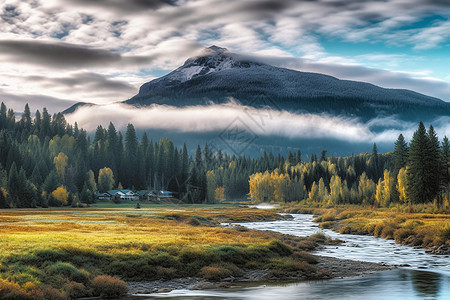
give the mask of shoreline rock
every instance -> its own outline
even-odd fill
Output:
[[[428,254],[441,255],[450,255],[450,246],[446,245],[442,245],[440,246],[434,246],[430,248],[429,248],[424,252]]]

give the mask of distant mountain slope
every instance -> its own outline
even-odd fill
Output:
[[[251,58],[232,53],[224,48],[213,46],[204,50],[202,55],[188,59],[182,66],[167,75],[149,82],[142,85],[137,95],[123,102],[137,106],[145,106],[153,104],[162,104],[180,107],[212,103],[223,103],[233,98],[244,105],[259,107],[268,106],[277,109],[284,109],[295,112],[329,113],[339,115],[355,116],[367,119],[382,115],[398,115],[403,119],[415,120],[432,118],[442,115],[450,115],[450,104],[441,100],[408,90],[396,89],[386,89],[367,83],[353,81],[341,80],[327,75],[303,72],[272,66],[255,61]]]

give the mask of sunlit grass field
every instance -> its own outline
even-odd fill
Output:
[[[216,226],[222,222],[267,220],[279,218],[275,213],[265,210],[227,206],[209,206],[141,205],[140,209],[124,204],[119,208],[101,204],[96,207],[72,209],[30,209],[0,210],[0,299],[68,299],[102,294],[97,285],[101,281],[113,291],[122,281],[101,275],[116,276],[124,280],[151,280],[190,276],[197,276],[218,280],[224,277],[242,275],[243,269],[281,269],[312,274],[316,271],[305,261],[308,257],[304,255],[294,254],[294,249],[267,232],[229,228]]]
[[[96,208],[80,209],[46,210],[33,209],[27,210],[2,210],[0,217],[0,255],[2,259],[6,256],[42,249],[55,248],[61,249],[66,248],[88,249],[106,253],[134,252],[163,249],[170,249],[175,252],[185,248],[208,247],[218,244],[222,245],[259,244],[268,242],[268,235],[257,232],[238,232],[228,228],[197,226],[212,224],[218,221],[230,221],[263,220],[267,218],[275,218],[272,212],[254,209],[226,209],[222,207],[212,208],[183,208],[175,207],[154,207],[149,209],[119,208]]]

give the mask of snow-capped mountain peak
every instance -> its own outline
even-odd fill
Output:
[[[228,51],[228,49],[213,45],[205,49],[197,56],[187,59],[183,65],[167,75],[165,79],[178,83],[182,83],[196,77],[201,76],[236,67],[244,67],[239,56]]]

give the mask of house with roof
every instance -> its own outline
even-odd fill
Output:
[[[117,193],[120,197],[121,200],[139,200],[139,196],[135,194],[132,190],[130,190],[124,189],[126,190],[121,190]]]
[[[162,199],[165,198],[173,198],[173,193],[170,191],[162,190],[158,192],[158,198]]]
[[[105,195],[109,195],[109,200],[114,199],[119,200],[139,200],[139,196],[136,194],[131,190],[127,189],[122,189],[124,190],[110,190],[105,193],[104,194],[105,200],[107,196]]]
[[[95,192],[95,197],[99,200],[111,200],[112,195],[110,193],[106,192],[102,193],[98,192],[96,194]]]

